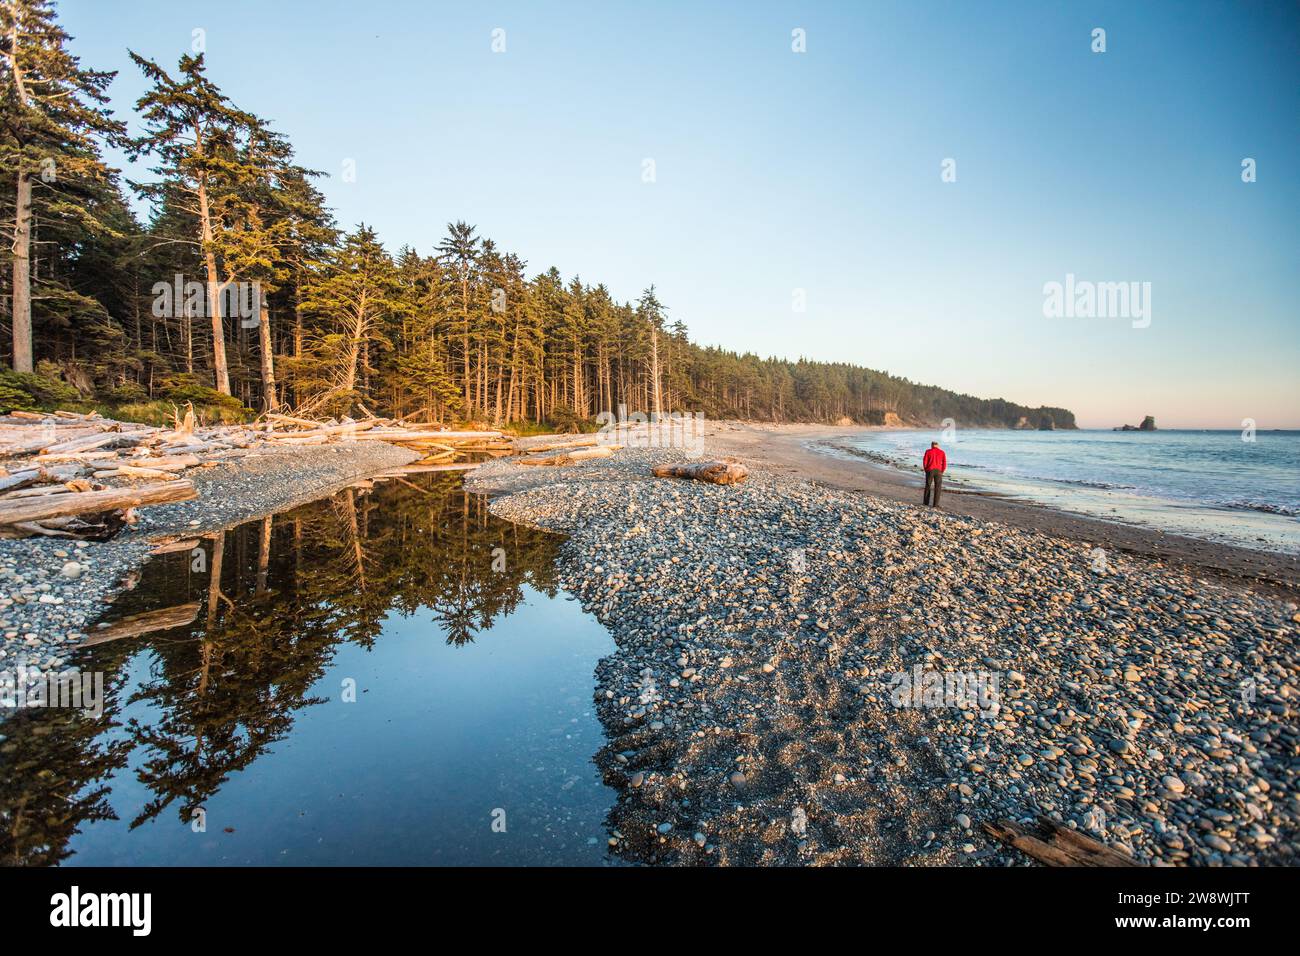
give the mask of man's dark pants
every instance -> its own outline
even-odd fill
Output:
[[[923,504],[938,507],[942,488],[943,471],[936,469],[930,469],[925,471],[925,486]]]

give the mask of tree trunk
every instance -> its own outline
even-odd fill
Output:
[[[265,411],[277,411],[279,407],[275,377],[273,349],[270,325],[269,310],[264,301],[260,306],[259,336],[261,352],[261,368],[263,384]]]
[[[652,329],[651,336],[651,365],[653,404],[653,412],[657,420],[662,412],[658,342],[658,329]]]
[[[15,372],[33,372],[33,367],[31,311],[30,264],[32,187],[30,174],[21,169],[18,174],[17,185],[12,274],[13,367]]]
[[[214,239],[205,181],[200,181],[198,192],[200,211],[201,233],[207,277],[207,298],[213,333],[213,364],[216,390],[225,395],[231,395],[225,347],[219,283],[215,254],[212,245]]]

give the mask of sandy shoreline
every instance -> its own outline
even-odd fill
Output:
[[[995,495],[970,493],[948,486],[943,493],[943,511],[1011,525],[1106,549],[1144,556],[1200,572],[1213,580],[1295,600],[1300,594],[1300,556],[1251,549],[1068,513],[1030,502],[1012,500]],[[782,474],[794,475],[838,489],[859,492],[914,505],[921,502],[922,478],[864,461],[846,461],[807,449],[807,443],[847,438],[871,430],[860,426],[785,425],[723,422],[709,424],[709,439],[718,451]]]

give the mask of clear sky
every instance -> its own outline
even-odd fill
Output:
[[[62,0],[57,6],[84,64],[121,71],[111,90],[117,110],[126,115],[143,87],[126,47],[172,65],[203,28],[210,75],[238,105],[270,119],[293,140],[302,163],[330,174],[321,185],[341,224],[372,223],[391,250],[407,243],[428,254],[450,220],[466,219],[539,272],[552,265],[631,300],[649,283],[696,341],[767,355],[850,361],[972,394],[1073,408],[1084,427],[1108,427],[1154,414],[1160,426],[1300,427],[1300,4],[1175,2],[659,2],[422,2],[418,0]],[[1045,318],[1043,285],[1070,275],[1094,282],[1151,282],[1149,327],[1121,318]],[[1242,182],[1242,159],[1256,160],[1257,182]],[[941,181],[943,160],[955,159],[956,182]],[[1106,52],[1092,52],[1095,27],[1105,28]],[[792,52],[794,29],[806,31],[806,53]],[[505,52],[493,52],[493,29],[504,29]],[[347,159],[356,161],[356,182],[343,179]],[[655,182],[644,182],[645,159],[654,160]]]

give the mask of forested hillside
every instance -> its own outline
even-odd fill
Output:
[[[14,361],[0,372],[0,409],[98,405],[124,415],[155,416],[173,403],[193,401],[207,417],[235,418],[288,407],[306,415],[345,414],[360,409],[419,421],[575,424],[605,410],[704,412],[707,416],[782,421],[936,424],[948,416],[965,425],[1074,428],[1072,412],[975,398],[848,364],[768,359],[693,344],[650,285],[635,302],[620,302],[603,285],[565,277],[554,267],[537,270],[463,222],[451,222],[436,249],[387,248],[370,227],[341,230],[323,201],[314,173],[298,164],[288,137],[222,94],[199,54],[165,65],[131,54],[151,87],[131,111],[110,110],[105,91],[113,76],[81,65],[46,0],[5,0],[0,5],[0,210],[13,241],[2,244],[0,346]],[[105,142],[123,147],[153,171],[144,183],[127,182],[100,158]],[[126,190],[147,201],[148,222],[137,221]]]

